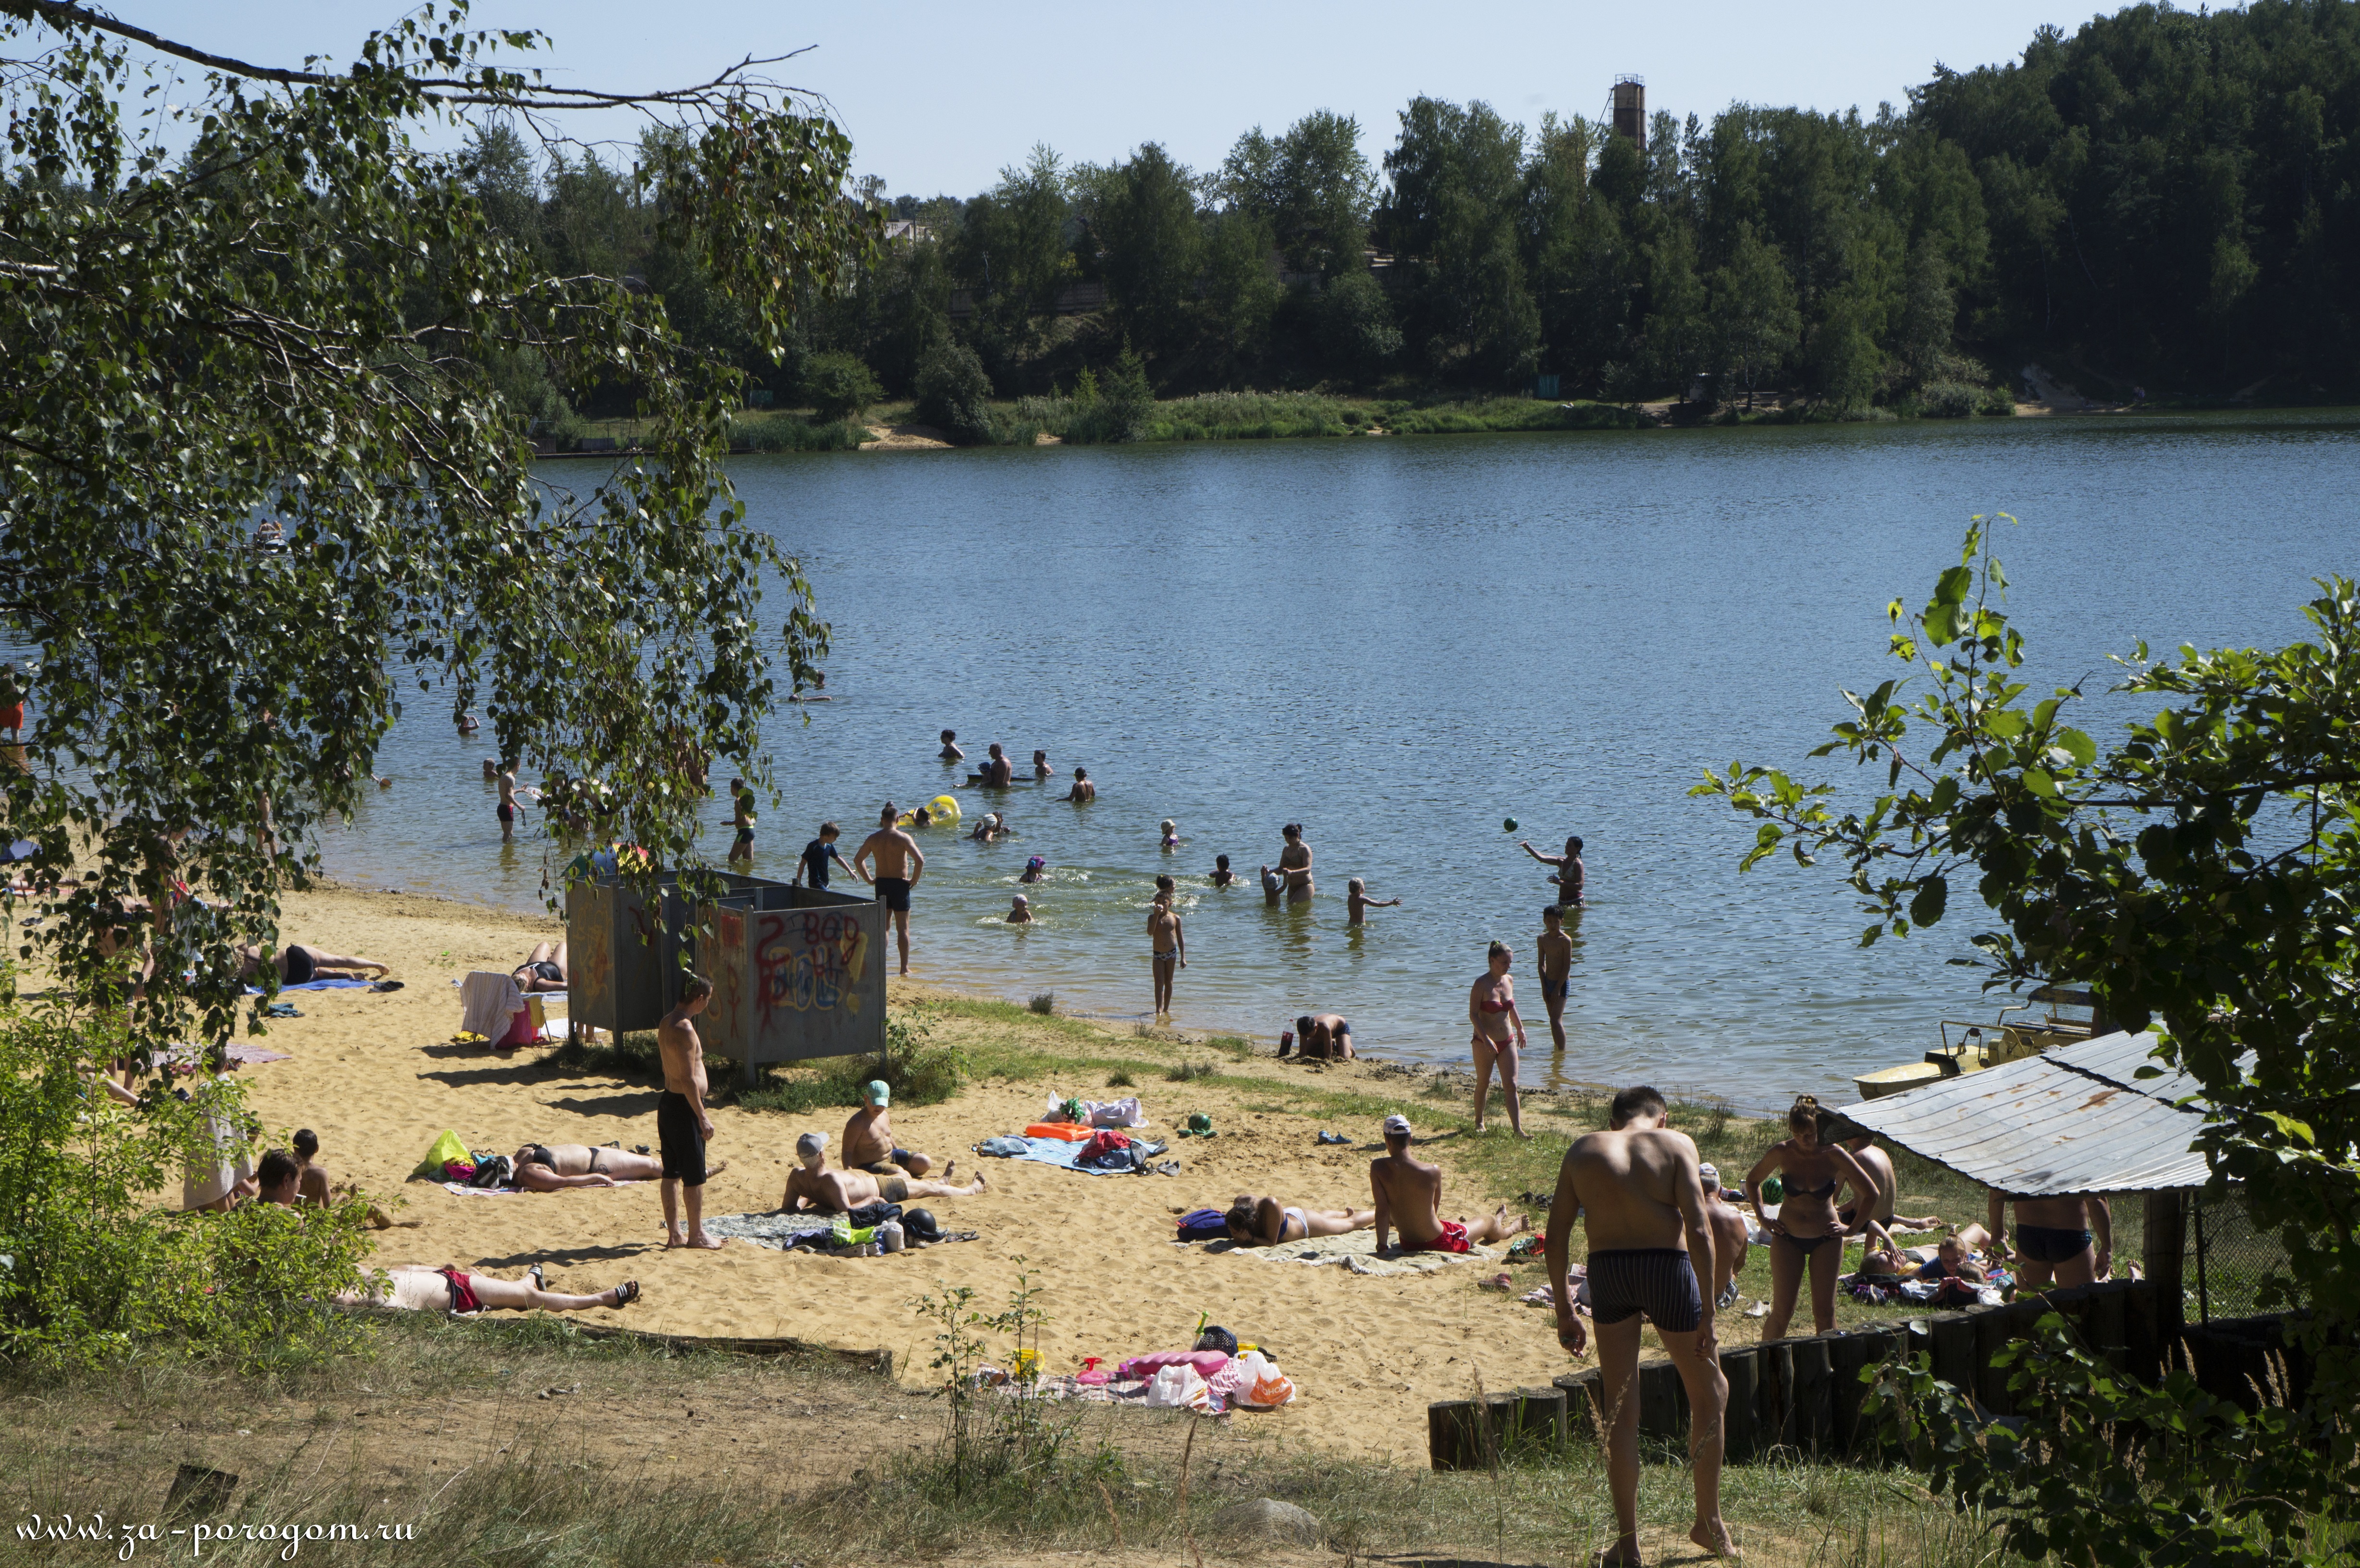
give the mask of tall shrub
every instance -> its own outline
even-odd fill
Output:
[[[947,336],[937,343],[922,360],[916,380],[916,411],[920,419],[942,429],[961,443],[987,442],[991,433],[990,383],[976,353]]]

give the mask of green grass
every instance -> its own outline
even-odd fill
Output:
[[[1165,1081],[1175,1083],[1185,1083],[1218,1076],[1220,1070],[1215,1064],[1208,1062],[1195,1063],[1183,1062],[1169,1067],[1164,1074]]]

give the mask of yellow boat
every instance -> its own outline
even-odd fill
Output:
[[[1879,1098],[2088,1040],[2102,1030],[2094,996],[2085,989],[2046,984],[2030,992],[2028,1000],[2002,1008],[1999,1018],[1990,1026],[1942,1020],[1943,1048],[1928,1052],[1919,1062],[1902,1064],[1855,1076],[1853,1082],[1863,1099]],[[2027,1011],[2036,1004],[2048,1007],[2045,1018],[2009,1021],[2008,1013]],[[2061,1017],[2060,1007],[2089,1008],[2088,1019]],[[1950,1032],[1954,1027],[1961,1031],[1954,1041]]]

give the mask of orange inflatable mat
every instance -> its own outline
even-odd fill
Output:
[[[1025,1127],[1023,1137],[1039,1138],[1054,1138],[1070,1142],[1087,1141],[1094,1136],[1095,1129],[1072,1123],[1035,1123]]]

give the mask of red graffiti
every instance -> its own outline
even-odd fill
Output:
[[[840,1007],[850,985],[856,981],[855,961],[866,945],[857,920],[844,915],[813,910],[795,915],[764,914],[756,948],[757,988],[765,1028],[777,1009],[787,1007],[798,1012]]]

